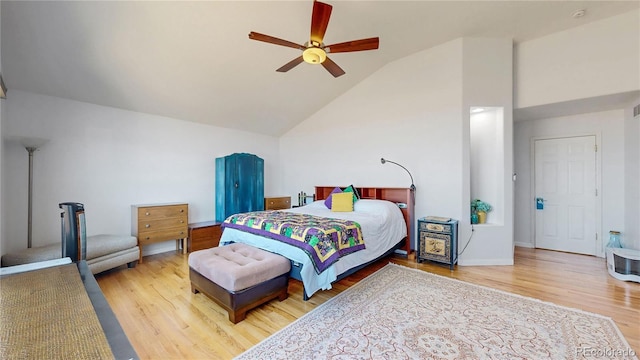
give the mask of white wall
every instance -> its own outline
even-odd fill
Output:
[[[624,110],[609,111],[530,121],[516,122],[514,139],[515,149],[515,170],[518,176],[515,188],[516,197],[515,222],[515,234],[516,244],[520,246],[533,247],[534,243],[534,213],[535,203],[532,196],[533,181],[532,176],[531,140],[535,138],[547,138],[582,135],[596,135],[596,142],[599,146],[598,155],[597,169],[601,174],[601,182],[599,186],[599,201],[601,205],[601,226],[597,225],[600,230],[598,251],[602,251],[602,241],[606,245],[609,230],[625,231],[625,213],[624,209],[625,197],[625,139],[624,128],[625,114]]]
[[[189,122],[12,90],[6,102],[7,116],[3,121],[5,139],[3,143],[3,169],[5,186],[3,226],[6,232],[2,249],[3,253],[26,248],[28,156],[26,150],[12,137],[21,136],[46,138],[50,141],[36,152],[34,158],[33,246],[60,242],[60,214],[59,203],[69,201],[79,202],[85,204],[87,235],[103,233],[129,234],[131,230],[131,205],[143,203],[189,202],[189,222],[205,221],[214,219],[215,158],[236,152],[252,152],[265,160],[265,193],[277,192],[280,179],[276,165],[278,158],[278,138]],[[145,247],[144,255],[174,249],[173,241]]]
[[[456,40],[396,61],[387,65],[354,87],[280,138],[281,162],[283,166],[283,191],[293,195],[302,190],[313,194],[314,186],[342,185],[400,187],[409,187],[411,180],[404,170],[392,164],[380,164],[381,157],[400,163],[412,173],[416,187],[416,217],[436,215],[462,219],[463,149],[461,129],[463,125],[462,96],[462,40]]]
[[[504,155],[503,142],[503,112],[501,108],[489,108],[482,112],[470,114],[470,137],[471,199],[480,199],[493,207],[487,214],[486,224],[504,224],[504,198],[503,193],[504,185],[503,181],[504,177],[503,159]]]
[[[513,74],[513,44],[511,39],[464,38],[463,71],[463,105],[465,109],[465,125],[462,130],[464,141],[465,184],[463,188],[465,202],[461,204],[465,214],[465,222],[460,231],[460,265],[512,265],[514,245],[513,230],[513,183],[510,178],[513,171]],[[495,148],[499,150],[496,154],[496,186],[502,185],[496,195],[497,214],[501,212],[505,215],[502,222],[482,225],[475,225],[472,232],[469,223],[471,194],[469,157],[470,153],[470,107],[485,106],[503,108],[501,123],[503,124],[502,132],[498,137],[502,142]]]
[[[4,219],[4,215],[3,196],[4,192],[2,166],[4,162],[2,146],[0,146],[0,254],[4,253],[3,249],[5,235],[4,237],[5,228],[3,226],[3,222],[1,219]],[[0,142],[3,137],[3,118],[5,118],[5,100],[0,98]],[[0,40],[0,73],[2,73],[1,48],[2,48]],[[0,10],[0,19],[2,18]],[[3,7],[0,5],[0,9]],[[1,33],[0,38],[1,40]]]
[[[623,14],[587,24],[564,31],[521,43],[515,47],[516,60],[515,65],[516,84],[514,98],[516,108],[520,108],[626,92],[640,89],[640,10],[635,10]]]
[[[625,195],[624,199],[625,221],[625,230],[621,235],[622,242],[624,247],[633,248],[640,250],[640,116],[633,118],[633,107],[640,104],[640,98],[625,108],[624,120],[625,148]]]
[[[0,146],[0,248],[0,253],[4,253],[5,228],[3,225],[4,220],[1,220],[5,218],[4,213],[4,209],[3,200],[5,191],[4,190],[3,169],[3,165],[5,162],[4,157],[3,146]],[[5,110],[6,108],[4,104],[6,100],[0,98],[0,140],[3,136],[3,120],[5,117]]]
[[[340,185],[406,187],[410,186],[410,178],[402,169],[391,164],[381,165],[380,157],[398,162],[410,170],[413,175],[416,187],[416,218],[431,215],[451,217],[460,221],[460,243],[465,243],[470,230],[469,217],[470,188],[469,179],[469,107],[464,105],[463,72],[470,69],[463,66],[464,51],[471,52],[470,56],[478,56],[483,45],[489,45],[483,59],[501,57],[507,50],[509,59],[496,63],[486,62],[488,66],[510,74],[505,84],[499,79],[493,81],[498,85],[491,90],[483,89],[470,78],[468,85],[483,91],[471,92],[465,98],[471,102],[499,105],[495,97],[485,95],[506,89],[511,112],[511,40],[479,39],[458,39],[399,60],[387,65],[280,138],[280,145],[284,192],[293,195],[302,190],[312,194],[315,185]],[[510,233],[496,241],[496,246],[507,248],[503,253],[481,245],[474,250],[471,245],[465,254],[466,262],[495,263],[512,263],[513,240]],[[496,75],[480,71],[479,77]],[[496,43],[502,48],[496,56]],[[496,259],[496,253],[506,257]]]

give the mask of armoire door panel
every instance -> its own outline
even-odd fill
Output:
[[[223,221],[229,216],[237,213],[264,210],[264,160],[253,154],[241,153],[237,153],[216,159],[216,221]]]

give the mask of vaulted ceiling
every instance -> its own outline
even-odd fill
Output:
[[[101,105],[278,136],[308,117],[389,62],[460,37],[510,37],[517,43],[625,12],[640,6],[638,1],[351,1],[326,0],[334,7],[324,40],[327,44],[377,36],[381,39],[379,50],[329,55],[347,74],[336,79],[321,67],[304,63],[285,73],[277,73],[276,69],[300,55],[300,50],[249,40],[247,35],[252,30],[301,44],[309,40],[312,0],[294,1],[1,1],[1,36],[2,74],[10,94],[12,89],[66,98]],[[571,16],[577,9],[586,9],[586,15],[577,19]]]

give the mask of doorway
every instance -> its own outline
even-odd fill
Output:
[[[595,135],[545,139],[534,140],[535,247],[539,248],[591,255],[598,255],[597,248],[598,239],[596,221],[599,204],[597,200],[598,195],[596,165],[597,148]]]

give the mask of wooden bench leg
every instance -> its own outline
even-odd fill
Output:
[[[280,300],[278,301],[283,301],[287,299],[288,297],[288,293],[287,288],[284,288],[280,293],[278,299]]]
[[[229,319],[232,323],[236,324],[241,321],[243,321],[246,317],[246,310],[239,310],[235,311],[228,311],[228,315]]]

